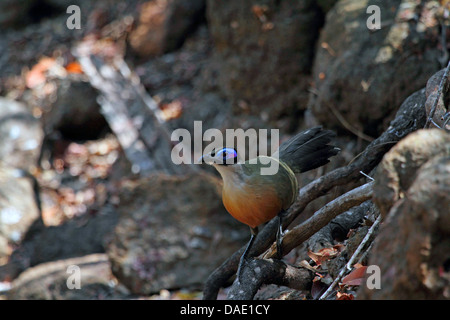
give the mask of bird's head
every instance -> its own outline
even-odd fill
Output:
[[[211,153],[203,155],[204,156],[200,157],[199,162],[204,162],[211,165],[230,165],[235,164],[238,162],[238,158],[236,150],[232,148],[223,148],[218,150],[214,149]]]

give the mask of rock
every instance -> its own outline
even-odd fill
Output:
[[[450,155],[450,135],[443,130],[437,129],[432,129],[428,130],[420,130],[412,133],[403,139],[386,154],[377,169],[374,177],[375,181],[374,186],[374,202],[379,207],[381,215],[386,216],[389,211],[398,200],[404,198],[408,189],[416,178],[416,173],[421,166],[426,162],[431,159],[438,156],[446,156]]]
[[[20,15],[29,15],[30,20],[20,25],[21,29],[2,29],[2,37],[0,37],[0,50],[2,54],[0,73],[0,95],[11,94],[15,96],[22,95],[23,89],[23,80],[18,81],[22,76],[26,68],[31,68],[43,57],[57,57],[68,62],[74,61],[70,51],[72,47],[86,36],[90,37],[107,33],[106,37],[110,39],[111,34],[123,36],[121,29],[135,15],[137,4],[140,0],[130,0],[125,2],[121,0],[102,0],[98,1],[82,0],[27,0],[13,1],[7,0],[0,3],[0,15],[5,14],[10,18],[13,14],[12,10],[3,9],[3,3],[13,3],[18,7],[27,1],[36,4],[31,13],[21,9]],[[79,5],[81,12],[81,29],[70,29],[65,26],[70,15],[66,11],[69,5]],[[106,25],[110,26],[105,33],[100,29]],[[42,41],[45,34],[45,42]]]
[[[314,1],[244,1],[235,0],[229,1],[219,1],[209,0],[207,4],[207,13],[208,25],[215,44],[215,52],[207,71],[208,75],[205,87],[218,87],[223,95],[232,102],[233,114],[237,116],[250,115],[261,117],[273,127],[280,127],[290,132],[298,128],[298,117],[306,108],[308,95],[307,91],[310,71],[314,53],[314,46],[318,36],[319,29],[323,22],[323,13]]]
[[[320,8],[321,8],[324,13],[326,13],[333,8],[333,6],[339,1],[337,0],[317,0],[317,3]]]
[[[437,124],[442,127],[444,124],[444,119],[445,115],[449,112],[449,106],[450,98],[448,76],[445,81],[443,89],[440,95],[439,100],[437,104],[434,112],[433,121]],[[426,100],[425,106],[427,115],[429,115],[433,107],[435,102],[438,95],[438,91],[440,83],[445,73],[445,69],[443,69],[431,76],[427,83],[426,90],[427,102]],[[450,129],[450,125],[447,124],[448,129]]]
[[[71,140],[78,140],[95,139],[108,128],[107,123],[100,111],[100,107],[97,101],[97,91],[87,82],[83,78],[83,76],[74,75],[50,80],[56,86],[55,99],[53,100],[51,94],[44,98],[49,100],[43,103],[49,105],[49,111],[43,114],[46,132],[59,131],[64,138]]]
[[[130,297],[126,289],[118,285],[110,270],[110,264],[105,254],[92,254],[90,255],[40,264],[27,270],[20,274],[18,278],[12,282],[11,290],[7,293],[7,299],[14,300],[66,300],[107,299],[122,299]],[[76,277],[79,273],[79,289],[74,287],[77,283]]]
[[[100,134],[105,132],[108,128],[106,121],[101,113],[100,105],[97,102],[98,93],[90,84],[86,75],[81,72],[68,72],[63,65],[63,60],[46,57],[42,57],[31,69],[26,75],[26,84],[29,89],[23,95],[23,99],[30,107],[33,111],[38,113],[41,118],[46,135],[46,139],[58,135],[68,140],[84,140],[97,138]]]
[[[380,232],[375,240],[369,261],[369,265],[377,265],[381,271],[381,290],[371,290],[362,285],[358,294],[358,299],[449,299],[450,293],[450,278],[448,274],[448,251],[450,244],[450,185],[450,155],[437,155],[420,167],[403,198],[397,201],[391,209],[381,225]]]
[[[29,226],[40,216],[36,201],[33,181],[23,176],[25,172],[17,169],[30,170],[37,162],[43,137],[43,131],[38,120],[34,118],[24,104],[5,98],[0,98],[0,214],[0,265],[4,264],[11,253],[12,249],[20,243]]]
[[[319,39],[318,48],[314,61],[313,74],[316,92],[310,97],[309,108],[317,121],[330,127],[343,131],[344,125],[338,116],[340,116],[355,129],[376,138],[386,127],[405,98],[415,91],[423,87],[430,76],[440,69],[438,59],[442,54],[437,45],[438,39],[438,23],[431,13],[428,5],[424,6],[422,14],[427,14],[430,18],[430,23],[426,26],[420,22],[415,22],[413,18],[418,5],[417,1],[407,0],[383,1],[377,2],[381,12],[381,29],[374,32],[369,31],[366,24],[370,16],[366,11],[371,2],[355,0],[341,0],[327,13],[326,22]]]
[[[148,60],[136,67],[136,71],[139,76],[142,83],[150,92],[153,96],[162,102],[174,100],[179,93],[192,94],[192,90],[194,85],[208,61],[212,45],[209,33],[206,26],[199,26],[197,30],[188,38],[178,50],[161,55]]]
[[[180,47],[187,35],[202,21],[204,21],[205,0],[193,0],[189,1],[175,0],[152,0],[143,3],[140,12],[139,21],[136,28],[131,33],[129,39],[130,46],[139,56],[144,57],[155,56],[176,49]]]
[[[37,4],[38,0],[24,0],[20,1],[10,0],[0,1],[0,27],[4,28],[13,27],[17,27],[26,22],[27,22],[27,15],[29,14],[29,10],[35,5]]]
[[[31,181],[26,178],[18,178],[18,170],[8,167],[0,166],[0,266],[6,262],[14,247],[20,244],[23,239],[25,234],[30,226],[40,217],[40,213],[37,207],[35,199],[35,195]]]
[[[201,285],[214,269],[248,241],[248,228],[233,219],[224,209],[218,190],[218,178],[205,174],[171,176],[156,174],[140,180],[124,182],[118,209],[120,217],[113,236],[107,248],[107,253],[110,259],[114,276],[135,294],[148,294],[157,292],[162,289],[184,288]]]
[[[24,239],[15,249],[12,253],[7,264],[0,266],[0,281],[7,279],[15,279],[20,273],[28,268],[51,261],[60,260],[97,253],[104,253],[105,249],[104,245],[116,225],[118,217],[117,213],[111,205],[106,204],[96,215],[85,215],[74,218],[60,225],[56,226],[45,227],[42,223],[36,222],[29,226]],[[24,223],[23,228],[27,227]]]
[[[262,287],[256,294],[253,300],[306,300],[308,295],[304,292],[286,287],[270,284]]]
[[[0,97],[0,163],[18,168],[28,169],[32,166],[36,165],[43,137],[43,131],[39,121],[31,115],[26,105],[16,101]]]

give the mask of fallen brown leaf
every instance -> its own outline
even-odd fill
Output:
[[[308,251],[308,255],[317,265],[321,265],[322,263],[323,262],[328,260],[336,256],[340,252],[339,247],[333,247],[329,248],[324,248],[320,250],[317,252]]]
[[[354,296],[352,294],[337,292],[337,300],[354,300]]]
[[[54,58],[46,57],[42,57],[37,64],[32,67],[30,71],[26,74],[25,78],[26,84],[28,88],[33,88],[45,82],[46,80],[46,72],[55,64],[56,60]]]
[[[353,286],[357,286],[361,285],[366,275],[366,272],[367,266],[360,266],[355,269],[352,272],[342,279],[342,284],[344,285]]]
[[[83,71],[81,66],[79,62],[71,62],[65,66],[66,71],[70,73],[80,74],[84,72]]]

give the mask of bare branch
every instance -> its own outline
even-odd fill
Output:
[[[236,280],[233,284],[227,296],[228,299],[233,300],[251,300],[263,284],[275,284],[285,286],[299,290],[310,290],[314,276],[314,273],[302,267],[298,267],[287,264],[280,260],[266,259],[255,259],[248,262],[244,269],[239,282]]]
[[[236,281],[228,295],[228,299],[252,299],[261,285],[270,283],[287,286],[295,289],[304,290],[310,287],[312,279],[312,274],[308,274],[305,269],[288,265],[279,260],[272,260],[276,255],[276,246],[275,243],[263,257],[264,259],[257,259],[250,262],[245,266],[240,278],[240,283]],[[373,181],[349,192],[329,203],[314,214],[315,215],[299,226],[288,232],[283,238],[282,246],[284,255],[291,250],[299,245],[326,225],[334,218],[341,213],[371,198]]]
[[[347,263],[341,270],[339,274],[328,288],[324,294],[318,300],[322,300],[326,298],[336,285],[342,278],[347,272],[351,270],[354,263],[359,254],[364,247],[366,245],[375,229],[377,227],[381,220],[381,215],[379,215],[377,219],[373,225],[370,228],[366,235],[363,239],[358,247],[355,251],[350,259]]]
[[[370,199],[373,193],[372,191],[373,181],[350,191],[330,202],[319,210],[311,217],[285,234],[282,240],[282,247],[283,255],[285,255],[308,239],[317,232],[328,224],[333,219],[343,212]],[[274,244],[264,256],[264,258],[272,258],[276,256],[276,245]]]
[[[287,228],[292,222],[305,208],[310,202],[325,194],[333,188],[337,186],[360,180],[361,176],[360,171],[367,172],[371,172],[381,160],[384,154],[392,148],[397,142],[410,133],[424,127],[426,117],[424,105],[426,100],[425,93],[425,88],[413,94],[404,101],[395,118],[385,132],[368,146],[358,159],[345,167],[336,169],[319,178],[302,188],[296,201],[291,207],[283,219],[283,227]],[[230,257],[209,276],[205,283],[203,299],[216,299],[219,290],[236,272],[239,259],[245,249],[242,248]],[[255,241],[249,256],[258,256],[271,246],[274,241],[277,230],[277,221],[273,218],[259,233]]]
[[[317,232],[306,241],[306,246],[309,251],[318,252],[322,249],[332,247],[335,240],[340,242],[347,238],[349,231],[358,227],[365,218],[371,216],[377,209],[371,200],[367,200],[359,205],[352,208],[339,215],[328,223],[328,224]]]
[[[345,118],[337,109],[333,104],[323,101],[318,90],[310,87],[309,92],[317,96],[319,102],[322,103],[330,109],[334,115],[342,125],[344,127],[356,136],[366,141],[371,142],[375,139],[365,134],[360,130],[352,126]]]

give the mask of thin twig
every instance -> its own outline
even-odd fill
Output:
[[[284,235],[281,243],[283,255],[285,255],[308,239],[314,234],[328,224],[333,219],[340,214],[372,198],[373,190],[372,192],[373,182],[369,182],[346,193],[330,202],[317,211],[314,215],[304,222],[291,230]],[[275,244],[264,254],[263,258],[272,258],[276,256],[276,246]]]
[[[442,127],[445,131],[449,132],[450,131],[450,127],[448,130],[447,127],[448,122],[449,124],[450,118],[450,112],[447,112],[443,117],[443,119],[442,119],[444,122]]]
[[[376,227],[377,227],[381,220],[381,215],[378,216],[378,217],[372,226],[371,226],[366,235],[363,239],[354,253],[348,262],[341,270],[339,274],[328,288],[324,294],[318,299],[320,300],[324,300],[330,293],[336,285],[348,271],[352,269],[352,266],[357,257],[369,240]]]
[[[365,134],[361,131],[353,127],[337,109],[330,103],[325,103],[326,106],[331,110],[333,114],[344,127],[351,132],[360,138],[366,141],[371,142],[375,139]]]
[[[362,264],[362,263],[366,257],[367,255],[371,250],[373,246],[374,242],[372,241],[368,248],[365,251],[358,260],[358,262],[356,263]]]
[[[362,171],[360,171],[361,174],[372,181],[374,181],[376,180]]]
[[[324,103],[332,112],[333,114],[342,125],[348,130],[358,137],[366,141],[371,142],[375,139],[365,134],[356,128],[352,126],[338,110],[330,103],[323,101],[321,97],[319,92],[315,89],[311,88],[309,90],[312,94],[316,95],[319,100],[320,103]]]
[[[450,69],[450,61],[449,61],[445,70],[443,77],[442,77],[438,88],[437,95],[429,114],[426,121],[424,128],[428,128],[430,123],[433,119],[438,103],[448,76]]]

